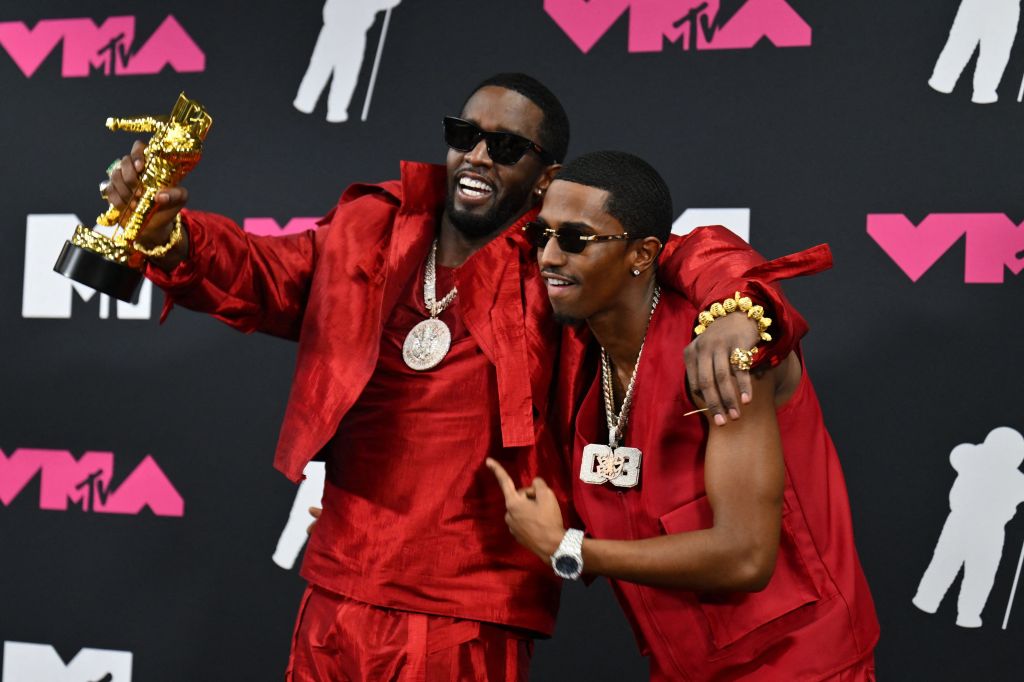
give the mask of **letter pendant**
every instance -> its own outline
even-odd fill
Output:
[[[590,444],[584,447],[580,475],[580,480],[586,483],[599,485],[609,482],[618,487],[635,487],[639,481],[640,468],[642,453],[638,448],[620,447],[613,449],[609,445],[595,444]]]

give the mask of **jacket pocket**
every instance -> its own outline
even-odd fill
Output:
[[[713,644],[718,648],[726,647],[749,635],[754,639],[765,639],[755,645],[760,648],[783,636],[793,628],[798,627],[805,619],[799,614],[808,610],[801,608],[819,601],[820,594],[796,544],[788,509],[784,507],[780,532],[780,545],[773,574],[767,586],[761,591],[698,595],[698,604],[707,621]],[[702,496],[658,518],[662,528],[669,534],[705,529],[713,526],[713,512],[706,496]]]

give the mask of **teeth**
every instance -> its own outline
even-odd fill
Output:
[[[484,196],[492,192],[492,188],[487,184],[481,181],[472,178],[464,177],[459,180],[460,189],[468,196],[476,198]]]
[[[569,286],[571,283],[563,280],[550,278],[546,278],[548,285],[553,286],[560,287]]]

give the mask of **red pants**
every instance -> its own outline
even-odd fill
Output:
[[[310,586],[304,594],[297,618],[290,659],[285,678],[288,682],[427,682],[465,681],[476,682],[526,682],[534,642],[518,633],[492,624],[381,608],[359,602]]]

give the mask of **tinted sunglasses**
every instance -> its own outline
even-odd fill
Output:
[[[530,244],[540,249],[544,248],[551,237],[555,238],[560,249],[565,253],[577,254],[582,253],[588,243],[630,239],[628,232],[614,235],[597,235],[585,233],[578,228],[570,226],[564,226],[557,230],[549,228],[538,222],[529,222],[522,228],[525,235]]]
[[[527,151],[534,151],[540,159],[549,164],[557,163],[556,159],[537,144],[526,138],[513,133],[485,131],[468,121],[448,116],[443,119],[444,137],[446,143],[450,148],[463,152],[468,152],[475,148],[481,139],[485,140],[488,154],[495,163],[506,165],[515,165]]]

